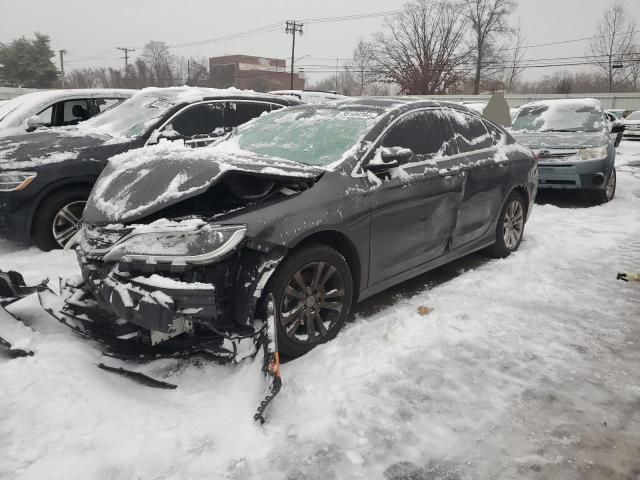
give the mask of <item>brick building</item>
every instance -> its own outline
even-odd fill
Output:
[[[286,60],[244,55],[229,55],[218,57],[209,57],[209,66],[210,86],[217,88],[225,88],[233,86],[242,89],[250,89],[263,92],[286,89],[290,89],[290,73],[287,69]],[[294,74],[294,89],[304,89],[305,79],[298,74]]]

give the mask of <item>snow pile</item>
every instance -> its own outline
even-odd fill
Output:
[[[0,336],[6,332],[35,350],[35,357],[13,360],[0,358],[0,436],[3,444],[0,459],[0,477],[10,479],[49,478],[115,480],[135,478],[310,479],[566,479],[635,478],[640,437],[640,356],[638,352],[640,286],[614,280],[618,271],[637,271],[640,254],[640,170],[630,165],[640,161],[640,143],[624,142],[620,150],[617,197],[609,204],[590,208],[561,198],[553,205],[536,205],[519,252],[501,261],[474,255],[403,284],[362,303],[355,311],[356,318],[335,340],[282,367],[284,385],[262,428],[251,420],[262,385],[256,363],[222,367],[202,361],[160,360],[147,365],[125,364],[103,357],[98,347],[39,315],[30,298],[11,308],[25,317],[35,331],[0,318]],[[70,252],[22,251],[8,243],[0,244],[3,268],[19,267],[33,281],[46,269],[59,270]],[[154,390],[95,368],[98,362],[133,368],[178,385],[178,390]],[[434,308],[426,317],[418,312],[424,306]]]

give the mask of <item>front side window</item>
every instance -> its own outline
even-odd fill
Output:
[[[382,147],[391,148],[395,147],[408,148],[412,150],[414,154],[435,158],[456,154],[454,144],[455,140],[448,116],[443,110],[436,109],[411,113],[398,120],[384,136],[381,143]]]
[[[596,132],[602,130],[604,123],[603,113],[599,105],[592,103],[553,103],[552,102],[522,106],[512,124],[513,131],[558,132]]]
[[[181,111],[164,129],[171,131],[172,130],[184,137],[193,137],[199,135],[206,135],[210,134],[219,128],[225,129],[237,126],[236,120],[235,103],[225,102],[217,102],[213,103],[207,103],[190,106]]]
[[[63,113],[62,124],[65,125],[75,123],[89,119],[91,116],[89,109],[88,103],[86,99],[80,99],[76,100],[71,100],[58,103],[62,107]]]
[[[251,120],[260,116],[265,112],[269,112],[277,110],[283,107],[275,104],[263,103],[243,102],[239,102],[236,104],[237,120],[238,125],[241,125]]]
[[[44,126],[51,126],[53,123],[53,106],[49,106],[44,110],[39,113],[37,115]]]

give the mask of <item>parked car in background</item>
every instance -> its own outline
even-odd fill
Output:
[[[331,101],[344,100],[350,98],[346,96],[341,95],[334,91],[310,90],[279,90],[269,92],[269,94],[276,95],[285,95],[292,96],[299,99],[305,103],[322,103]]]
[[[534,150],[539,157],[538,172],[540,189],[571,189],[585,192],[595,203],[605,203],[614,198],[616,186],[615,149],[611,134],[617,134],[620,130],[620,126],[614,126],[610,129],[599,100],[591,99],[563,99],[530,103],[521,107],[513,122],[511,131],[518,142]]]
[[[609,109],[605,112],[611,114],[617,118],[622,120],[635,111],[631,109]]]
[[[630,138],[640,138],[640,111],[635,111],[628,115],[624,120],[624,124],[625,128],[624,135]]]
[[[625,126],[624,122],[616,117],[611,113],[605,110],[605,115],[608,121],[609,128],[611,132],[611,137],[614,141],[614,146],[617,147],[619,146],[622,140],[624,134]],[[615,126],[616,128],[616,133],[612,133]]]
[[[114,157],[98,179],[85,210],[78,254],[85,282],[114,321],[113,327],[128,328],[157,343],[179,335],[209,335],[236,331],[253,332],[255,313],[270,292],[275,298],[279,351],[293,358],[334,337],[342,327],[353,304],[391,286],[467,254],[488,247],[495,256],[504,257],[518,249],[538,188],[534,152],[516,143],[505,130],[465,107],[450,103],[389,97],[356,99],[332,103],[294,107],[254,119],[221,144],[196,150],[159,146],[146,149],[144,162],[133,151]],[[117,317],[128,322],[116,326]]]
[[[137,90],[113,89],[66,89],[61,90],[49,90],[24,94],[14,98],[0,105],[0,135],[14,134],[17,130],[30,132],[40,127],[47,127],[73,125],[86,120],[112,107],[121,103],[132,96]]]
[[[39,248],[47,250],[63,246],[77,231],[86,200],[95,181],[111,156],[124,151],[157,143],[162,139],[182,142],[193,147],[206,145],[218,139],[233,128],[263,113],[300,103],[295,99],[232,89],[222,90],[184,87],[162,89],[152,88],[142,90],[116,108],[74,127],[54,128],[31,133],[0,138],[0,232],[3,236],[24,242],[32,239]]]

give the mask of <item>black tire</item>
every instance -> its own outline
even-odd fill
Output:
[[[34,216],[32,228],[33,240],[36,246],[45,251],[62,248],[63,246],[54,235],[54,220],[59,229],[65,227],[59,223],[65,220],[60,218],[59,214],[64,207],[69,206],[74,206],[72,211],[76,212],[75,217],[79,216],[77,211],[85,206],[79,202],[86,202],[90,192],[90,188],[84,187],[71,187],[68,189],[56,191],[42,200]],[[69,221],[69,229],[73,223]],[[61,240],[67,238],[61,236]],[[66,229],[60,231],[63,233]]]
[[[316,346],[334,338],[344,325],[353,301],[353,284],[351,272],[348,263],[342,255],[328,246],[313,244],[294,251],[284,260],[270,280],[267,291],[274,295],[278,321],[276,326],[277,332],[278,349],[284,357],[295,358],[306,353]],[[309,288],[303,292],[302,285],[296,279],[296,275]],[[315,283],[319,288],[311,288]],[[329,304],[331,308],[322,307]],[[314,319],[309,322],[310,315]],[[326,298],[325,294],[332,295]],[[339,303],[341,308],[336,309]]]
[[[505,258],[518,249],[523,238],[527,212],[525,201],[519,192],[513,191],[507,198],[501,211],[496,229],[496,240],[494,244],[487,249],[489,255],[495,258]],[[509,234],[509,230],[518,237],[515,238]],[[510,224],[512,228],[509,229]],[[508,219],[513,218],[513,220]]]
[[[617,182],[617,178],[615,166],[610,173],[605,184],[605,189],[599,190],[595,190],[590,192],[590,196],[591,200],[594,204],[599,205],[607,203],[611,201],[615,197]]]

